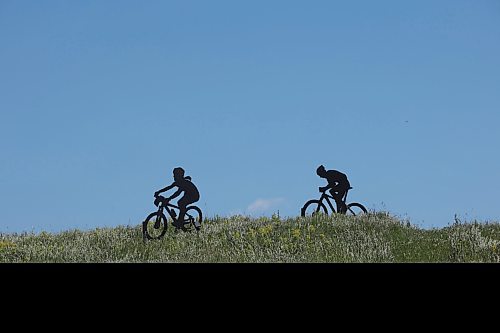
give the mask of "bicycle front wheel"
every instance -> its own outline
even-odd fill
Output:
[[[198,231],[200,230],[202,221],[202,212],[200,208],[196,206],[188,206],[186,212],[184,219],[184,226],[188,228],[192,228],[193,227]]]
[[[358,203],[351,203],[347,205],[347,210],[346,215],[354,216],[358,216],[363,214],[367,214],[367,209],[362,205]]]
[[[142,227],[143,231],[143,237],[150,240],[157,239],[161,239],[165,234],[167,230],[167,220],[164,214],[160,212],[152,212],[146,219],[143,223]]]
[[[319,200],[309,200],[309,201],[305,203],[303,207],[301,209],[301,216],[304,217],[309,217],[314,216],[319,214],[323,214],[328,215],[327,209],[325,205]]]

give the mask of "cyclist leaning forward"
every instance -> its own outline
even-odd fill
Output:
[[[183,227],[184,216],[186,212],[186,208],[188,205],[198,201],[200,197],[199,192],[195,185],[191,181],[191,177],[184,177],[185,172],[183,168],[178,167],[173,169],[173,174],[174,182],[170,185],[154,193],[156,197],[161,193],[169,190],[175,187],[179,187],[176,192],[166,199],[167,202],[179,196],[184,191],[184,196],[178,200],[177,204],[179,208],[179,215],[175,224],[174,224],[178,230]]]
[[[350,188],[351,187],[346,175],[336,170],[328,170],[328,172],[322,164],[317,169],[316,173],[319,177],[324,178],[328,181],[328,185],[323,187],[319,187],[319,192],[324,192],[329,189],[331,194],[336,202],[337,208],[337,212],[345,213],[347,211],[347,207],[343,201],[343,197]]]

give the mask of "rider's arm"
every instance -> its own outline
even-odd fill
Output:
[[[181,194],[182,190],[180,189],[177,190],[177,191],[168,198],[166,199],[169,201],[175,198]]]
[[[319,187],[319,191],[322,192],[324,192],[333,187],[332,186],[329,182],[328,185],[323,187]]]
[[[333,183],[329,181],[327,186],[321,187],[319,187],[319,191],[322,192],[324,192],[335,187],[337,184],[337,182],[333,182]]]
[[[175,183],[172,184],[162,189],[157,191],[158,192],[155,192],[156,195],[160,195],[159,194],[169,190],[176,186]]]

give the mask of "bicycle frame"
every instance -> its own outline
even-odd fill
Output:
[[[322,204],[323,200],[327,200],[326,201],[332,212],[337,212],[330,200],[331,199],[333,199],[335,202],[335,198],[331,195],[327,194],[326,191],[324,191],[321,196],[319,200]],[[347,190],[343,196],[342,203],[347,206],[346,203],[347,195],[349,190]]]
[[[326,200],[326,201],[332,212],[336,212],[336,210],[333,206],[329,198],[334,199],[334,197],[323,192],[319,200],[321,204],[324,201],[322,200]]]
[[[168,202],[162,200],[159,204],[158,206],[158,210],[159,216],[161,212],[162,214],[164,209],[168,212],[169,216],[175,221],[173,222],[177,222],[177,218],[178,214],[176,217],[177,212],[176,214],[174,210],[175,209],[181,210],[180,209],[179,207]],[[190,219],[194,218],[193,217],[193,216],[186,212],[185,214],[185,218],[187,217]],[[184,224],[188,224],[191,222],[184,222]],[[168,207],[173,208],[175,208],[173,209],[168,209]],[[166,206],[164,203],[166,202]]]

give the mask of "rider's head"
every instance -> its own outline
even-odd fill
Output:
[[[179,167],[177,167],[173,169],[173,175],[175,180],[181,179],[185,178],[184,177],[185,172],[183,168]]]
[[[326,176],[326,170],[324,166],[322,165],[320,165],[317,169],[316,171],[317,175],[323,178]]]

